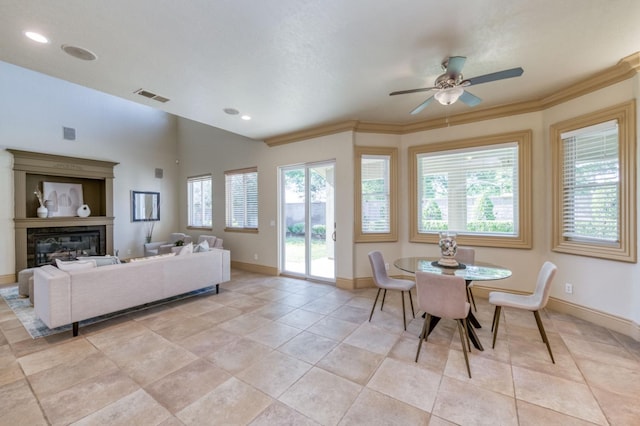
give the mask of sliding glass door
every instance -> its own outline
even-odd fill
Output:
[[[280,198],[281,196],[280,249],[281,269],[284,273],[335,282],[335,265],[334,254],[335,234],[334,203],[335,181],[334,176],[335,162],[314,163],[280,168]]]

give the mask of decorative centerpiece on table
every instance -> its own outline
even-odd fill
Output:
[[[46,218],[48,215],[48,210],[46,206],[45,208],[45,201],[42,193],[39,188],[36,187],[34,194],[37,198],[40,205],[37,209],[37,217],[42,218]]]
[[[453,232],[439,232],[439,246],[441,250],[441,259],[437,262],[440,266],[452,268],[456,268],[460,265],[455,258],[457,250],[457,245],[456,238],[457,234]]]

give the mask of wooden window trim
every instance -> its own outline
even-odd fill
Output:
[[[385,147],[355,146],[354,169],[355,173],[354,184],[355,205],[354,212],[355,217],[354,236],[355,243],[376,242],[398,242],[397,209],[398,156],[398,149],[393,147]],[[361,176],[362,170],[361,165],[363,155],[385,155],[390,157],[390,162],[389,166],[390,172],[389,181],[390,201],[389,211],[390,231],[387,233],[366,233],[362,232],[362,183]]]
[[[418,243],[437,243],[439,239],[438,233],[419,233],[417,212],[418,206],[418,189],[417,176],[418,170],[417,155],[425,153],[477,147],[513,142],[518,143],[518,161],[519,183],[518,193],[519,213],[519,233],[515,236],[503,236],[469,235],[458,232],[457,243],[463,245],[510,248],[527,249],[532,249],[532,130],[523,130],[500,134],[410,147],[408,157],[409,165],[409,183],[410,241]]]
[[[552,155],[552,250],[557,252],[633,263],[637,263],[636,232],[637,221],[636,198],[636,113],[635,100],[623,103],[554,124],[550,128],[550,136]],[[620,180],[619,186],[620,242],[616,245],[571,241],[563,237],[562,232],[563,197],[562,184],[563,150],[561,134],[570,131],[586,127],[614,119],[618,121]]]

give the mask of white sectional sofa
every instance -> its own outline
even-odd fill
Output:
[[[213,249],[206,252],[151,258],[136,262],[98,267],[90,269],[65,271],[49,265],[34,270],[34,308],[37,315],[48,327],[53,328],[73,323],[73,335],[77,337],[79,321],[174,296],[216,284],[216,292],[219,284],[230,280],[230,254],[228,250]]]

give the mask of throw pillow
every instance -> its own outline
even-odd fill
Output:
[[[200,243],[194,248],[193,252],[197,253],[200,252],[205,252],[209,251],[210,247],[208,242],[209,241],[205,240]]]
[[[61,270],[66,271],[83,270],[88,269],[92,269],[97,267],[95,260],[89,259],[90,260],[67,261],[61,261],[60,259],[56,259],[56,266]]]
[[[182,246],[178,252],[177,255],[182,255],[189,254],[193,253],[193,245],[194,244],[190,243],[189,244]]]

